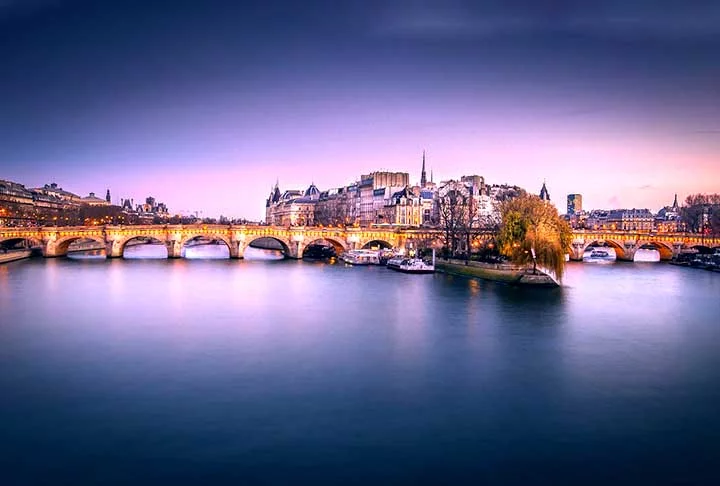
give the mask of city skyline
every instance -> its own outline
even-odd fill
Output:
[[[362,173],[383,169],[409,172],[411,184],[419,181],[422,150],[437,181],[478,173],[490,184],[514,183],[536,194],[544,181],[561,212],[566,194],[581,193],[585,208],[649,208],[654,211],[690,194],[718,192],[720,149],[720,100],[715,83],[719,68],[714,60],[720,41],[720,8],[703,2],[604,2],[602,9],[573,1],[551,7],[523,1],[504,6],[482,3],[415,1],[332,4],[320,2],[231,5],[230,1],[184,2],[170,9],[138,2],[78,2],[5,2],[0,9],[0,52],[6,68],[0,79],[0,158],[2,177],[33,187],[53,182],[81,195],[110,188],[114,197],[143,198],[150,194],[166,202],[171,210],[260,219],[268,190],[278,177],[282,188],[305,189],[313,181],[321,190],[349,184]]]
[[[116,195],[111,188],[106,188],[100,192],[92,191],[85,192],[73,190],[72,186],[66,186],[55,181],[37,185],[27,184],[22,181],[13,181],[8,178],[0,177],[0,181],[4,180],[25,186],[29,190],[42,190],[52,185],[58,188],[81,198],[87,198],[97,197],[103,200],[107,199],[105,193],[109,193],[110,199],[109,204],[116,206],[131,203],[135,205],[141,205],[148,199],[162,199],[158,191],[151,191],[143,196],[134,194],[124,195]],[[168,206],[168,214],[174,215],[208,217],[213,218],[224,217],[232,219],[245,219],[249,221],[264,221],[264,215],[254,219],[242,215],[238,216],[230,214],[214,214],[205,210],[202,205],[198,205],[192,209],[175,209]],[[566,214],[567,198],[571,196],[580,196],[581,200],[585,197],[580,193],[556,194],[551,188],[546,191],[550,194],[549,202],[555,206],[560,214]],[[622,207],[618,206],[590,207],[582,204],[583,212],[615,210],[646,209],[654,213],[673,204],[660,204],[657,208],[651,207],[639,208],[626,206]],[[302,186],[283,186],[279,178],[276,178],[276,182],[269,187],[271,193],[277,184],[282,194],[288,191],[296,191],[305,192],[309,186],[317,186],[314,181],[308,183],[308,187]],[[519,187],[534,195],[538,195],[541,191],[526,188],[512,182],[505,182],[499,183],[486,180],[488,186],[510,186]],[[359,176],[346,184],[327,187],[319,187],[320,192],[331,191],[335,189],[342,189],[360,183]],[[462,176],[440,180],[433,178],[435,185],[440,188],[443,182],[447,183],[458,182],[462,177],[477,176],[481,174],[462,174]],[[420,178],[415,182],[410,172],[409,187],[423,187],[420,183]],[[678,194],[673,194],[673,199],[682,207],[685,197]],[[363,171],[367,173],[380,172],[385,169]],[[430,183],[432,175],[428,175],[428,181]],[[266,190],[265,197],[261,203],[265,202],[267,195]],[[399,169],[399,173],[408,173]],[[543,186],[547,185],[544,180]]]

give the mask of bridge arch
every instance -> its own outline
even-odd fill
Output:
[[[291,255],[291,247],[290,243],[282,238],[274,236],[264,235],[258,235],[250,238],[246,241],[246,247],[247,247],[276,250],[282,251],[285,256],[287,257]],[[271,240],[279,244],[280,248],[270,248],[261,246],[261,245],[257,243],[262,241],[260,240]]]
[[[308,242],[303,245],[303,252],[308,246],[316,244],[320,244],[326,242],[333,246],[335,250],[338,255],[347,250],[347,245],[339,239],[324,237],[314,239]]]
[[[32,237],[8,237],[6,238],[0,239],[0,248],[4,248],[8,249],[14,247],[19,243],[26,242],[29,247],[42,247],[42,243],[39,239]]]
[[[166,242],[156,237],[147,235],[136,235],[125,238],[117,243],[117,245],[119,248],[119,255],[125,259],[125,253],[128,248],[134,246],[129,244],[136,240],[140,240],[144,239],[148,240],[153,244],[158,244],[162,245],[165,249],[165,258],[169,257],[169,253],[166,244]],[[158,256],[157,258],[162,258],[162,256]]]
[[[393,245],[389,242],[385,240],[381,239],[372,239],[363,244],[362,247],[364,249],[386,249],[393,248]]]
[[[228,250],[228,258],[232,258],[237,251],[237,245],[234,249],[233,244],[228,237],[221,235],[214,234],[214,235],[202,234],[194,234],[183,237],[180,241],[179,244],[180,251],[188,249],[187,243],[200,238],[208,239],[212,241],[219,241],[225,244]]]
[[[704,254],[709,254],[713,252],[713,248],[707,245],[697,244],[692,244],[685,247],[693,249],[698,250],[699,253]]]
[[[53,243],[52,242],[53,251],[50,252],[50,256],[66,256],[71,244],[79,240],[91,240],[97,243],[104,248],[106,247],[106,243],[104,237],[100,235],[89,235],[81,235],[65,236],[58,239]]]
[[[670,261],[673,257],[673,251],[672,247],[668,246],[666,243],[652,240],[647,241],[642,241],[638,242],[637,247],[638,249],[644,246],[651,246],[655,248],[660,254],[660,259],[664,261],[666,260]]]
[[[589,247],[594,246],[601,246],[602,244],[606,244],[611,247],[615,250],[617,259],[622,260],[626,258],[626,254],[625,249],[621,244],[615,241],[611,240],[595,240],[593,241],[587,242],[580,253],[579,257],[581,260],[584,253]]]

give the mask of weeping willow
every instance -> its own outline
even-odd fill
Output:
[[[571,230],[566,221],[559,216],[555,207],[533,195],[525,195],[503,203],[502,212],[502,222],[498,236],[498,246],[501,253],[511,259],[513,263],[524,265],[542,266],[553,272],[559,281],[563,278],[565,263],[565,255],[568,251],[571,243]]]

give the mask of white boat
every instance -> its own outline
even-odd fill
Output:
[[[610,247],[590,247],[583,253],[583,262],[590,263],[611,263],[616,261],[616,253],[614,249]]]
[[[429,263],[421,258],[415,258],[397,257],[389,260],[387,266],[391,269],[405,273],[421,274],[434,273],[435,269],[435,252],[433,248],[432,261]]]
[[[635,251],[633,262],[659,262],[661,258],[660,257],[660,252],[656,249],[640,248]]]
[[[380,263],[379,252],[375,250],[351,250],[341,255],[341,259],[346,263],[353,265],[379,265]]]
[[[408,258],[404,256],[397,256],[392,258],[387,261],[387,267],[392,269],[399,270],[400,266],[404,261],[408,260]]]

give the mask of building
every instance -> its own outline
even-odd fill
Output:
[[[52,182],[54,183],[46,184],[41,188],[30,189],[35,193],[53,197],[59,200],[61,200],[67,203],[71,203],[80,204],[82,199],[80,196],[65,190],[57,185],[59,184]]]
[[[608,212],[605,228],[598,228],[620,231],[652,231],[654,228],[654,215],[647,209],[626,209],[612,210]]]
[[[96,197],[94,192],[90,192],[88,196],[81,198],[81,204],[89,206],[109,206],[110,204],[107,198],[103,199]],[[109,195],[109,190],[108,193]]]
[[[382,210],[378,200],[381,198],[387,202],[391,195],[405,188],[409,185],[409,173],[405,172],[394,172],[378,171],[365,175],[361,175],[360,181],[357,185],[357,195],[359,199],[357,204],[359,217],[357,223],[361,226],[365,227],[378,222],[380,218]]]
[[[312,226],[316,224],[315,219],[315,214],[316,206],[320,199],[321,193],[314,183],[310,185],[306,191],[294,190],[286,190],[281,196],[277,182],[266,203],[266,223],[271,225],[286,226]]]
[[[655,218],[655,230],[659,233],[670,233],[678,231],[681,226],[681,214],[677,199],[677,194],[675,194],[674,200],[672,205],[666,206],[659,210]]]
[[[22,184],[5,180],[0,180],[0,224],[8,226],[34,226],[79,224],[79,217],[80,197],[58,188],[56,183],[46,185],[44,188],[33,189],[27,188]]]
[[[407,186],[401,190],[393,193],[383,209],[383,221],[392,225],[407,226],[420,226],[423,221],[423,210],[422,199],[419,193],[414,193],[410,187]]]
[[[503,202],[519,197],[526,194],[526,191],[518,186],[505,184],[495,184],[487,186],[486,185],[489,198],[488,207],[488,211],[490,215],[491,224],[499,224],[501,220],[501,211]]]
[[[567,215],[572,217],[577,215],[583,211],[582,202],[582,194],[569,194],[567,197]]]
[[[332,226],[349,225],[354,223],[356,215],[353,211],[355,202],[354,201],[355,195],[348,190],[348,186],[321,192],[315,207],[314,221],[317,225],[326,226]]]

